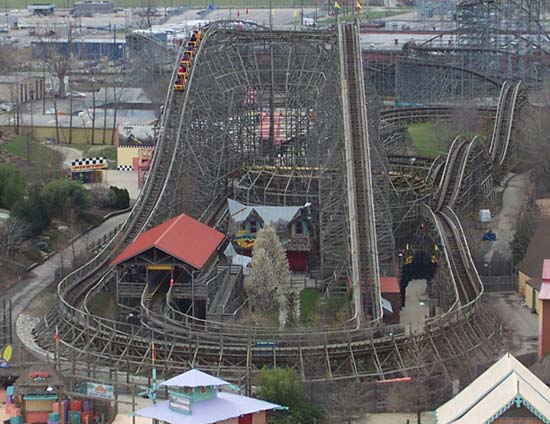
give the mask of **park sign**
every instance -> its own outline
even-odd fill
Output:
[[[87,158],[72,160],[71,163],[71,171],[74,172],[90,171],[102,169],[107,169],[108,165],[106,159],[102,157],[97,157],[93,158]]]
[[[186,415],[191,415],[191,398],[183,394],[174,392],[169,392],[169,408],[176,412],[182,413]]]
[[[115,399],[114,388],[113,386],[88,382],[86,384],[86,394],[92,397],[106,399],[113,400]]]

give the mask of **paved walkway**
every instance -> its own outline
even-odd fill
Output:
[[[529,183],[529,178],[527,174],[509,174],[506,178],[506,182],[503,191],[502,207],[498,215],[493,218],[493,222],[490,224],[497,237],[497,242],[482,241],[480,236],[480,255],[486,264],[492,261],[510,260],[512,254],[510,244],[514,238],[515,232],[515,226],[522,209],[526,202],[528,194],[527,190]]]
[[[426,280],[422,279],[423,280],[411,280],[407,286],[405,308],[402,308],[400,312],[400,324],[405,325],[408,331],[416,331],[422,328],[424,321],[429,314],[429,309],[428,296],[426,292]]]
[[[537,351],[538,341],[538,315],[531,313],[529,308],[525,305],[524,299],[517,293],[513,292],[505,292],[501,293],[489,293],[484,296],[488,299],[488,303],[495,310],[503,321],[503,325],[506,331],[504,339],[504,343],[503,350],[507,351],[516,356],[523,354]]]
[[[36,325],[51,306],[51,302],[55,301],[53,290],[46,290],[55,279],[55,273],[62,262],[64,267],[68,268],[72,265],[73,251],[72,245],[53,255],[46,261],[32,271],[31,275],[18,283],[7,292],[4,297],[12,300],[12,314],[15,325],[14,329],[19,341],[31,351],[43,357],[48,353],[42,351],[36,344],[32,332]],[[102,237],[124,221],[128,213],[113,217],[74,242],[74,254],[79,255],[85,252],[88,243]],[[22,351],[19,355],[23,355]]]

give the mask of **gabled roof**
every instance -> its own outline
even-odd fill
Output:
[[[201,269],[222,242],[225,236],[220,232],[184,214],[181,214],[141,234],[135,241],[125,248],[110,265],[117,265],[152,248],[156,248],[173,257],[192,266],[196,269]]]
[[[191,415],[186,415],[170,410],[168,401],[159,403],[142,409],[136,412],[135,415],[158,420],[173,424],[210,424],[219,422],[244,415],[262,411],[276,409],[281,406],[268,402],[252,398],[224,392],[219,392],[216,398],[198,402],[192,404],[191,409]]]
[[[253,211],[261,217],[265,224],[275,225],[280,221],[288,223],[292,221],[299,211],[301,209],[309,205],[302,206],[272,206],[250,205],[245,205],[237,201],[230,199],[228,199],[229,212],[232,220],[238,223],[245,221]]]
[[[225,386],[230,385],[230,383],[218,378],[205,373],[196,369],[192,369],[184,373],[174,377],[161,383],[161,386],[182,387],[195,387],[218,386]]]
[[[544,258],[545,259],[550,257],[550,237],[548,237],[548,232],[550,228],[550,217],[543,217],[538,222],[536,230],[532,237],[527,250],[523,258],[518,265],[518,270],[525,274],[531,278],[538,278],[542,276]]]
[[[511,407],[521,406],[525,407],[532,413],[546,423],[550,423],[550,389],[530,371],[509,353],[507,353],[462,391],[434,412],[435,424],[458,424],[487,423],[492,422]]]

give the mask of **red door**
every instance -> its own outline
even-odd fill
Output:
[[[287,256],[289,263],[289,267],[291,271],[296,272],[307,272],[308,270],[307,252],[295,251],[287,251]]]

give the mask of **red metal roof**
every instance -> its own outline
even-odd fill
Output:
[[[224,239],[224,234],[184,214],[181,214],[143,233],[132,243],[128,246],[112,261],[111,265],[119,264],[154,247],[198,269],[202,268]]]
[[[400,293],[400,290],[397,278],[395,277],[381,277],[380,280],[380,287],[381,293]]]

